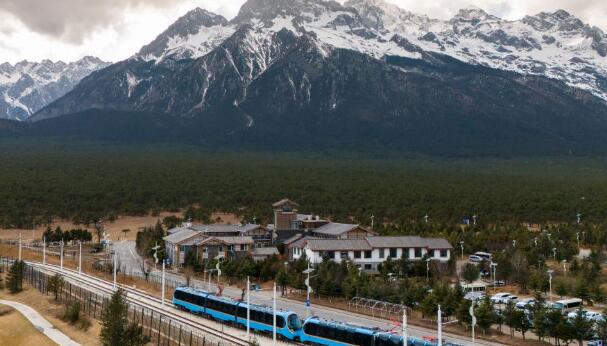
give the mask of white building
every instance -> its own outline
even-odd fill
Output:
[[[450,260],[453,247],[446,239],[436,238],[425,238],[414,236],[388,237],[373,236],[360,239],[334,239],[302,238],[292,244],[290,252],[293,259],[299,259],[304,252],[312,264],[318,264],[327,258],[339,263],[343,260],[347,260],[368,271],[376,271],[379,264],[390,258],[394,260],[406,258],[412,261],[418,261],[426,257],[444,263]]]

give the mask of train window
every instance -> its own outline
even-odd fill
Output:
[[[314,323],[306,323],[304,326],[304,332],[309,335],[313,336],[317,336],[318,334],[318,325]]]
[[[239,318],[245,318],[246,320],[247,314],[247,310],[246,306],[239,306],[238,305],[237,314]]]
[[[183,292],[181,291],[175,291],[174,295],[175,297],[175,299],[182,300],[183,300]]]
[[[276,324],[277,328],[284,328],[285,326],[285,322],[284,317],[280,316],[276,316]]]
[[[301,322],[299,318],[296,314],[293,314],[288,317],[288,327],[292,330],[299,330],[301,327]]]

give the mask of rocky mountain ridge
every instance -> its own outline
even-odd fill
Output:
[[[93,57],[85,57],[75,62],[67,63],[61,61],[55,62],[48,60],[44,60],[38,63],[26,61],[22,61],[15,64],[4,63],[0,65],[0,118],[14,120],[24,120],[37,111],[68,92],[83,78],[92,72],[105,67],[110,64]]]

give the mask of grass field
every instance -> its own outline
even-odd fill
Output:
[[[0,345],[13,346],[49,346],[56,344],[48,338],[34,327],[30,322],[17,311],[9,307],[0,304]]]

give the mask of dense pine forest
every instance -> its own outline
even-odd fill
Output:
[[[45,141],[26,142],[6,139],[0,141],[0,227],[27,227],[58,217],[86,224],[102,218],[109,219],[118,215],[137,215],[180,210],[193,206],[208,211],[235,212],[250,220],[271,222],[271,203],[283,197],[288,197],[300,203],[302,212],[317,213],[337,221],[351,221],[369,225],[371,215],[375,216],[376,224],[404,225],[421,222],[427,213],[431,222],[455,225],[463,218],[477,215],[479,221],[488,224],[534,222],[553,222],[574,223],[578,212],[582,214],[582,221],[600,223],[607,215],[607,160],[588,158],[516,158],[434,158],[407,156],[391,153],[316,153],[302,152],[264,153],[209,150],[198,146],[142,145]]]

